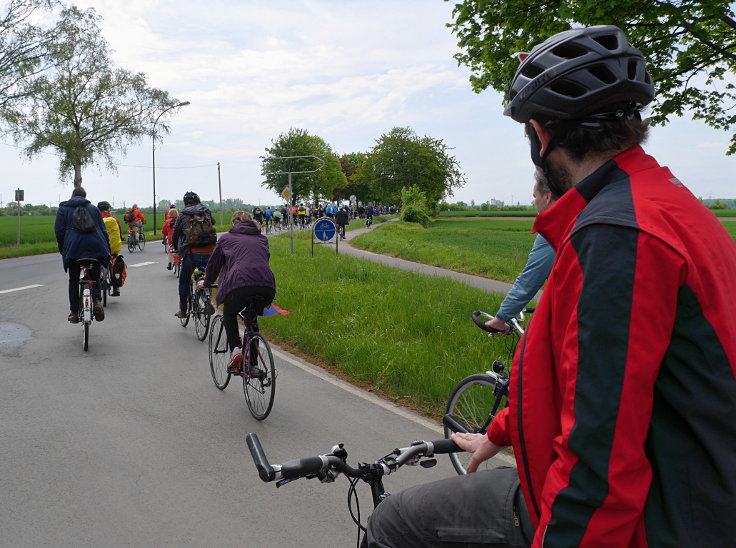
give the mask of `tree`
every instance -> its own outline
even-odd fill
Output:
[[[313,173],[292,174],[292,203],[315,202],[321,197],[331,199],[335,190],[346,185],[347,180],[340,166],[340,162],[328,144],[321,138],[301,129],[292,128],[272,141],[272,147],[266,149],[266,156],[262,164],[262,175],[266,178],[262,184],[280,195],[288,184],[288,176],[285,172],[294,172],[318,170]],[[274,159],[295,156],[317,156],[325,162],[324,166],[315,158],[296,158],[285,160]]]
[[[397,127],[379,138],[358,172],[353,177],[362,184],[368,184],[375,198],[386,203],[400,203],[402,188],[415,186],[425,194],[429,209],[435,213],[441,198],[452,194],[452,189],[465,183],[464,177],[455,158],[448,153],[450,149],[441,140],[428,137],[419,137],[408,127]]]
[[[453,9],[454,22],[447,25],[459,39],[458,44],[463,51],[454,56],[460,64],[466,64],[473,72],[469,80],[477,93],[489,87],[505,94],[519,64],[515,52],[529,51],[531,46],[556,33],[577,26],[612,24],[624,29],[631,43],[644,53],[657,90],[657,99],[652,108],[652,122],[658,124],[665,124],[671,115],[681,116],[688,109],[693,118],[702,120],[714,128],[728,130],[736,125],[736,89],[733,76],[736,71],[736,21],[731,0],[615,0],[600,2],[595,0],[536,2],[521,0],[465,0],[456,3]],[[732,135],[728,154],[736,153],[736,135]]]
[[[102,36],[97,23],[99,19],[91,8],[83,12],[74,7],[63,9],[58,27],[59,37],[49,52],[54,66],[28,84],[28,104],[14,111],[10,119],[18,142],[29,141],[23,151],[31,158],[50,146],[60,155],[60,176],[62,180],[73,172],[75,188],[82,185],[82,168],[95,162],[98,157],[104,160],[108,169],[115,171],[113,154],[125,152],[127,145],[151,135],[154,119],[159,113],[180,103],[164,91],[148,87],[145,75],[112,66],[107,42]],[[157,134],[168,132],[165,122],[158,125]]]
[[[347,154],[339,157],[340,166],[347,179],[347,183],[345,186],[335,189],[332,198],[335,200],[347,200],[350,196],[354,195],[358,201],[365,202],[372,200],[371,190],[368,184],[360,181],[357,175],[361,166],[364,164],[367,158],[367,154],[359,152]]]
[[[50,59],[47,54],[49,46],[55,39],[57,33],[53,30],[45,30],[27,22],[36,10],[51,7],[57,2],[50,0],[10,0],[0,15],[0,116],[5,117],[7,107],[27,94],[27,90],[24,84],[35,75],[49,68]]]

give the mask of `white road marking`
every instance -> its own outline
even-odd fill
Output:
[[[34,288],[39,287],[43,287],[43,284],[35,284],[31,285],[20,287],[4,290],[0,290],[0,294],[8,293],[18,291]]]
[[[130,268],[133,268],[151,265],[154,264],[158,264],[158,261],[146,261],[148,262],[144,262],[135,264],[130,264],[126,265]]]
[[[441,436],[444,436],[444,429],[435,422],[417,415],[397,405],[388,402],[378,397],[363,390],[357,388],[333,376],[314,366],[308,366],[296,360],[290,356],[272,347],[272,353],[279,358],[312,375],[367,401],[422,426],[427,428]],[[501,452],[494,457],[503,461],[506,465],[515,466],[515,460],[511,455]]]

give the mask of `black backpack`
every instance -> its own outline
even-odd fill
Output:
[[[72,222],[70,228],[81,233],[91,233],[96,230],[97,226],[85,205],[80,205],[75,208],[72,217]]]
[[[212,218],[208,211],[203,213],[184,213],[184,218],[182,230],[186,244],[191,247],[203,247],[217,243],[217,235],[216,230],[212,224]]]
[[[124,221],[127,223],[131,223],[135,222],[136,217],[133,209],[129,209],[124,215]]]

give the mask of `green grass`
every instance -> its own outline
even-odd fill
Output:
[[[56,252],[58,251],[54,232],[55,216],[20,216],[21,248],[17,247],[18,217],[0,216],[0,259],[14,257]],[[157,221],[157,235],[152,232],[152,221],[144,227],[144,233],[150,242],[161,239],[161,226]],[[117,216],[123,228],[123,236],[126,237],[126,226],[121,215]],[[231,224],[216,226],[218,231],[230,230]],[[215,216],[215,220],[219,220],[219,216]]]
[[[277,280],[276,305],[290,311],[290,315],[261,319],[260,327],[270,338],[338,369],[354,381],[368,384],[395,399],[405,401],[434,416],[439,416],[454,385],[466,375],[487,369],[496,357],[503,358],[506,353],[502,340],[487,338],[470,320],[471,312],[479,308],[495,311],[501,298],[446,279],[394,269],[372,262],[334,253],[334,248],[326,246],[315,247],[315,257],[311,257],[311,246],[308,233],[300,233],[295,236],[295,255],[291,255],[288,234],[271,238],[271,265]]]
[[[524,266],[535,237],[530,233],[532,220],[454,219],[437,219],[427,230],[414,223],[397,222],[388,224],[353,239],[351,243],[357,247],[379,253],[499,280],[513,281]]]
[[[531,218],[536,217],[537,212],[531,208],[524,210],[491,210],[487,211],[473,210],[449,211],[440,211],[438,217],[442,218],[445,217],[514,217]]]

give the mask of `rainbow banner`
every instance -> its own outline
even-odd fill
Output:
[[[265,317],[274,316],[279,314],[282,315],[287,315],[291,313],[286,310],[282,309],[275,305],[272,306],[264,310],[261,315]]]

